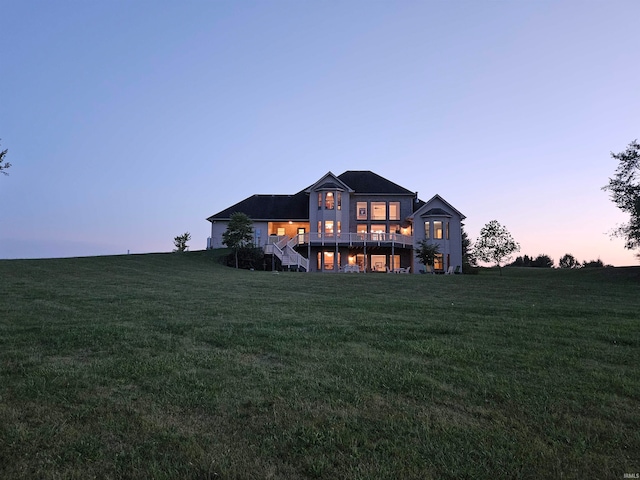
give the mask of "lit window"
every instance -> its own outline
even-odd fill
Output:
[[[318,270],[334,270],[334,266],[335,252],[318,252],[317,257],[317,266]],[[338,255],[338,265],[340,262],[341,257],[339,252]]]
[[[334,268],[334,252],[324,252],[324,269],[327,270],[333,270]]]
[[[450,222],[447,222],[446,225],[446,237],[447,241],[449,239],[450,231]]]
[[[384,272],[386,269],[387,263],[387,259],[386,255],[371,255],[371,264],[372,270],[377,271]]]
[[[341,192],[338,192],[337,195],[337,209],[340,210],[341,210],[341,201],[342,195],[341,197]]]
[[[285,236],[285,228],[283,227],[278,227],[277,230],[277,236],[281,237],[284,236]]]
[[[434,269],[437,270],[442,270],[444,269],[443,262],[443,254],[440,253],[435,255],[434,264]]]
[[[332,192],[327,192],[325,198],[325,209],[329,210],[333,210],[334,208],[334,193]]]
[[[439,221],[434,221],[434,239],[442,239],[443,237],[443,222]]]
[[[367,220],[367,202],[357,202],[357,219],[360,220]]]
[[[431,238],[430,233],[430,222],[426,221],[424,224],[425,228],[425,237],[426,239],[430,239]]]
[[[318,209],[319,211],[322,207],[322,193],[319,192],[318,195]]]
[[[400,202],[389,202],[389,220],[400,220]]]
[[[318,221],[317,228],[318,238],[322,237],[321,236],[322,230],[322,222],[320,221]]]
[[[339,236],[341,232],[341,221],[337,221],[337,232]]]
[[[390,256],[391,266],[390,265],[391,270],[401,268],[400,257],[400,255],[392,255]]]
[[[324,232],[326,236],[331,237],[333,236],[334,232],[334,222],[332,221],[325,221],[325,227]]]
[[[386,220],[386,202],[371,202],[372,213],[371,218],[373,220]]]
[[[386,225],[372,225],[371,228],[371,239],[375,241],[385,241]]]
[[[365,240],[368,229],[367,231],[367,225],[365,224],[358,224],[357,227],[357,236],[358,240]]]

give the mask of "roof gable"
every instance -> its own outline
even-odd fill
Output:
[[[308,193],[312,191],[323,190],[329,189],[332,190],[340,190],[352,192],[352,189],[331,172],[330,171],[322,177],[316,182],[304,191]]]
[[[419,208],[413,212],[413,213],[409,218],[413,220],[415,217],[440,216],[449,216],[456,215],[460,217],[460,220],[464,220],[466,217],[438,194],[436,194]]]

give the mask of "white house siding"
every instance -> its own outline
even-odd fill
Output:
[[[450,267],[458,267],[462,268],[462,254],[461,223],[463,218],[459,212],[450,206],[447,202],[436,196],[429,201],[413,214],[414,249],[417,248],[418,244],[425,239],[425,233],[424,222],[442,221],[444,230],[443,239],[435,239],[432,234],[429,243],[440,245],[440,251],[443,255],[444,267],[445,271]],[[422,216],[430,210],[438,208],[445,211],[448,215],[432,215],[425,217]],[[424,267],[414,254],[414,272],[419,272]],[[449,239],[446,238],[446,223],[449,222]],[[431,227],[433,230],[433,223]]]
[[[222,242],[222,235],[227,229],[228,221],[213,221],[211,225],[211,239],[210,248],[225,248]]]
[[[211,237],[210,248],[223,248],[227,247],[222,243],[222,235],[227,229],[228,221],[213,221],[211,227]],[[268,237],[268,222],[253,222],[254,238],[255,245],[262,247],[267,243]]]

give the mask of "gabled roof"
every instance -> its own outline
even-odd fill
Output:
[[[410,215],[408,219],[413,219],[417,216],[425,217],[433,215],[434,216],[450,216],[451,212],[459,215],[461,220],[464,220],[466,217],[443,198],[439,194],[435,194],[432,198],[425,202]],[[445,205],[445,207],[449,209],[449,212],[441,208],[437,207],[433,207],[429,208],[431,204],[438,201]]]
[[[211,222],[218,220],[229,220],[232,214],[236,212],[243,212],[256,221],[268,221],[309,220],[309,193],[313,190],[333,189],[344,190],[357,194],[380,195],[408,195],[415,196],[415,193],[370,171],[347,171],[337,177],[330,171],[308,188],[293,195],[254,195],[245,199],[226,209],[206,219]],[[416,199],[413,209],[420,209],[425,203]]]
[[[410,195],[415,195],[415,193],[390,181],[383,177],[370,171],[347,171],[337,177],[358,194],[378,194],[387,195],[391,194]]]
[[[303,191],[308,193],[315,190],[320,190],[333,189],[347,191],[352,191],[349,187],[336,176],[330,171],[322,177],[315,183]]]
[[[218,220],[229,220],[232,214],[236,212],[241,212],[246,214],[253,220],[261,221],[262,220],[309,220],[309,204],[308,195],[304,192],[300,192],[294,195],[254,195],[245,199],[226,209],[206,219],[211,222]]]

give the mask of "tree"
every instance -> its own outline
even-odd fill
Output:
[[[238,253],[239,249],[252,244],[253,240],[252,221],[249,216],[241,212],[234,212],[231,216],[227,229],[222,235],[222,243],[234,250],[235,260],[235,268],[238,268]]]
[[[582,268],[600,268],[604,267],[602,260],[598,258],[597,260],[592,260],[588,262],[584,261],[582,265]]]
[[[531,266],[533,267],[542,268],[553,268],[554,264],[554,260],[549,256],[545,254],[540,254],[531,262]]]
[[[490,263],[496,263],[502,276],[502,270],[501,263],[509,260],[511,254],[520,250],[520,246],[512,237],[508,230],[504,227],[496,220],[492,220],[481,229],[479,237],[475,244],[475,255],[479,260]]]
[[[640,145],[636,139],[630,143],[625,151],[617,154],[611,153],[612,158],[619,162],[614,178],[609,178],[609,184],[602,189],[610,192],[610,197],[620,210],[630,215],[629,222],[618,227],[613,231],[613,235],[621,237],[626,240],[625,248],[632,250],[640,247]]]
[[[5,160],[5,157],[8,151],[6,148],[5,150],[1,151],[0,152],[0,170],[4,175],[8,175],[8,172],[5,171],[12,166],[11,165],[11,164]]]
[[[462,264],[463,272],[469,270],[473,267],[476,267],[477,262],[473,254],[473,245],[466,232],[462,223],[461,227],[462,249]]]
[[[439,245],[430,243],[425,240],[420,241],[416,250],[416,255],[421,263],[426,266],[430,266],[433,267],[435,260],[436,255],[439,254]]]
[[[559,259],[559,266],[560,268],[564,268],[573,269],[580,268],[580,262],[571,254],[568,253]]]
[[[191,240],[191,236],[189,232],[186,232],[182,235],[178,236],[174,238],[174,244],[176,248],[173,252],[183,252],[187,251],[189,247],[188,248],[187,242]]]
[[[519,256],[511,263],[507,266],[522,267],[531,267],[533,262],[532,258],[525,254],[524,256]]]

